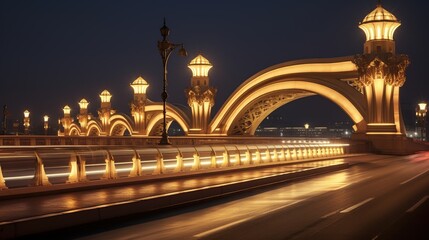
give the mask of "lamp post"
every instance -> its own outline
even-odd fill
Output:
[[[24,113],[24,124],[23,122],[24,128],[24,132],[26,135],[29,134],[30,121],[29,114],[30,116],[30,112],[27,110],[25,110]]]
[[[308,130],[310,125],[307,123],[304,124],[305,132],[305,137],[308,138]]]
[[[163,37],[162,41],[158,41],[158,49],[160,53],[162,59],[163,65],[163,91],[161,95],[163,102],[163,126],[162,137],[159,144],[162,145],[168,145],[170,144],[167,133],[166,120],[166,102],[168,95],[166,90],[167,84],[167,63],[170,55],[173,50],[180,46],[179,55],[183,56],[187,56],[187,53],[182,44],[178,44],[172,43],[167,40],[170,30],[166,25],[165,18],[164,21],[164,25],[160,28],[161,36]]]
[[[416,123],[417,127],[420,131],[420,139],[423,141],[427,140],[426,139],[426,119],[427,107],[427,103],[423,102],[419,102],[416,108]],[[417,133],[417,128],[416,131]]]
[[[48,122],[49,118],[50,117],[46,115],[45,114],[43,118],[44,120],[44,127],[45,135],[47,135],[48,130],[49,126]]]

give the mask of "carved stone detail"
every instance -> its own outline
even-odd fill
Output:
[[[247,109],[241,117],[231,129],[230,132],[231,135],[246,135],[250,134],[249,129],[251,129],[254,123],[258,122],[262,116],[265,116],[266,111],[271,111],[275,109],[287,102],[296,97],[296,94],[282,94],[278,95],[275,95],[264,98],[255,103],[249,108]]]
[[[403,54],[397,55],[390,53],[385,53],[383,54],[372,54],[358,55],[352,60],[357,65],[359,77],[357,81],[359,82],[354,84],[357,85],[361,84],[364,86],[368,86],[372,84],[375,79],[384,79],[385,83],[394,86],[400,87],[404,84],[406,79],[405,72],[406,67],[408,66],[410,62],[408,56]]]
[[[206,89],[201,89],[201,87],[197,85],[186,90],[188,101],[188,105],[192,107],[194,103],[199,103],[197,104],[201,105],[205,102],[209,102],[211,107],[213,107],[215,102],[214,103],[214,98],[217,91],[217,89],[213,87],[209,87]]]

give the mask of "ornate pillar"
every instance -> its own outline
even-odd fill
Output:
[[[397,55],[395,52],[395,43],[393,39],[393,35],[396,28],[400,26],[400,23],[395,16],[378,4],[375,10],[366,16],[359,26],[366,33],[366,41],[364,45],[364,54],[355,56],[354,62],[358,69],[359,76],[357,82],[363,89],[363,93],[366,97],[368,110],[367,123],[367,134],[394,134],[405,135],[405,129],[400,108],[399,97],[400,87],[402,87],[406,79],[405,74],[405,70],[409,63],[408,56],[404,55]]]
[[[188,101],[188,105],[190,106],[192,113],[191,127],[189,130],[189,135],[196,134],[206,134],[208,130],[208,126],[210,118],[211,110],[214,104],[214,98],[217,91],[214,87],[209,86],[209,81],[208,72],[212,66],[208,60],[201,55],[199,55],[192,60],[188,66],[192,71],[193,75],[191,79],[191,87],[185,91],[187,95]]]
[[[138,77],[132,84],[130,84],[133,89],[134,93],[133,99],[130,104],[131,110],[131,114],[134,120],[134,127],[133,131],[134,131],[133,135],[147,135],[146,128],[146,120],[145,107],[147,98],[146,91],[149,85],[142,77]]]
[[[78,117],[79,122],[81,129],[81,135],[85,136],[87,132],[88,123],[89,119],[88,112],[87,106],[88,108],[89,102],[84,98],[82,99],[81,99],[79,103],[80,111]]]
[[[102,133],[101,131],[100,135],[108,136],[107,135],[109,134],[110,124],[110,118],[115,112],[115,110],[111,109],[111,104],[110,100],[112,96],[107,90],[105,90],[99,95],[101,99],[101,106],[99,110],[98,111],[99,118],[101,122]]]
[[[60,136],[69,136],[70,134],[70,127],[73,120],[71,117],[71,109],[67,104],[63,109],[64,116],[61,120],[61,123],[63,127],[63,131],[65,131],[61,133],[60,131],[58,134]]]

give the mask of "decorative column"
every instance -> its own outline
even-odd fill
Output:
[[[427,141],[426,128],[427,107],[427,103],[425,102],[421,102],[417,105],[416,110],[416,132],[418,135],[420,140],[423,141]]]
[[[24,129],[24,134],[27,135],[29,134],[30,120],[30,116],[29,118],[30,112],[27,110],[25,110],[24,113],[24,119],[23,123]]]
[[[408,56],[395,54],[395,42],[393,38],[395,29],[401,25],[395,16],[378,4],[375,10],[366,16],[359,26],[366,34],[366,41],[364,45],[364,54],[355,56],[354,62],[358,69],[359,77],[356,83],[363,88],[363,93],[366,97],[368,110],[367,123],[367,134],[392,134],[405,135],[405,129],[400,108],[399,97],[399,91],[406,79],[405,74],[405,70],[409,63]]]
[[[101,122],[102,131],[99,135],[105,135],[105,136],[109,134],[108,132],[110,125],[110,118],[115,112],[116,111],[111,109],[111,104],[110,100],[112,96],[107,90],[105,90],[98,96],[100,96],[101,102],[101,106],[99,110],[98,111],[99,118]]]
[[[134,95],[133,100],[132,100],[130,105],[131,109],[131,115],[133,116],[134,122],[134,131],[133,135],[146,135],[146,122],[145,107],[147,98],[146,91],[149,86],[149,84],[140,76],[131,84],[130,84],[133,89],[134,93]]]
[[[48,115],[44,115],[43,120],[44,120],[44,124],[43,126],[45,134],[46,135],[48,134],[49,124],[49,117]]]
[[[211,110],[215,102],[214,101],[215,95],[218,90],[213,87],[209,86],[209,80],[208,73],[212,66],[208,60],[201,55],[199,55],[192,60],[188,66],[192,71],[193,75],[191,79],[191,87],[186,90],[189,105],[191,109],[192,113],[192,118],[191,127],[189,131],[189,135],[196,134],[206,134],[208,130],[208,125],[210,118]]]
[[[84,98],[80,100],[79,105],[80,109],[78,117],[79,122],[81,129],[81,135],[86,136],[88,124],[89,119],[88,112],[88,108],[89,102]]]
[[[67,104],[63,109],[64,116],[61,120],[61,123],[63,127],[64,131],[62,134],[59,131],[59,136],[68,136],[69,134],[71,124],[73,121],[73,119],[71,117],[71,109]]]

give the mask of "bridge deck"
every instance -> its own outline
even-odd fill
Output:
[[[225,189],[225,184],[244,183],[251,180],[262,179],[269,177],[292,175],[294,173],[310,173],[315,169],[319,169],[329,166],[340,166],[345,167],[344,158],[357,155],[349,155],[336,158],[314,161],[302,161],[274,166],[262,166],[253,168],[195,175],[189,177],[171,176],[163,180],[153,181],[148,180],[138,183],[107,187],[100,186],[96,189],[68,192],[62,192],[40,195],[36,193],[25,197],[14,196],[4,197],[0,196],[0,232],[5,238],[14,237],[18,234],[25,234],[51,230],[58,228],[98,221],[119,215],[124,212],[117,210],[122,208],[135,213],[154,209],[182,202],[193,201],[189,195],[199,195],[202,199],[206,195],[198,193],[199,190],[216,189],[221,192],[210,192],[209,195],[221,195],[233,189]],[[104,212],[101,208],[108,208],[113,207],[109,212]],[[253,184],[247,184],[250,188]]]

